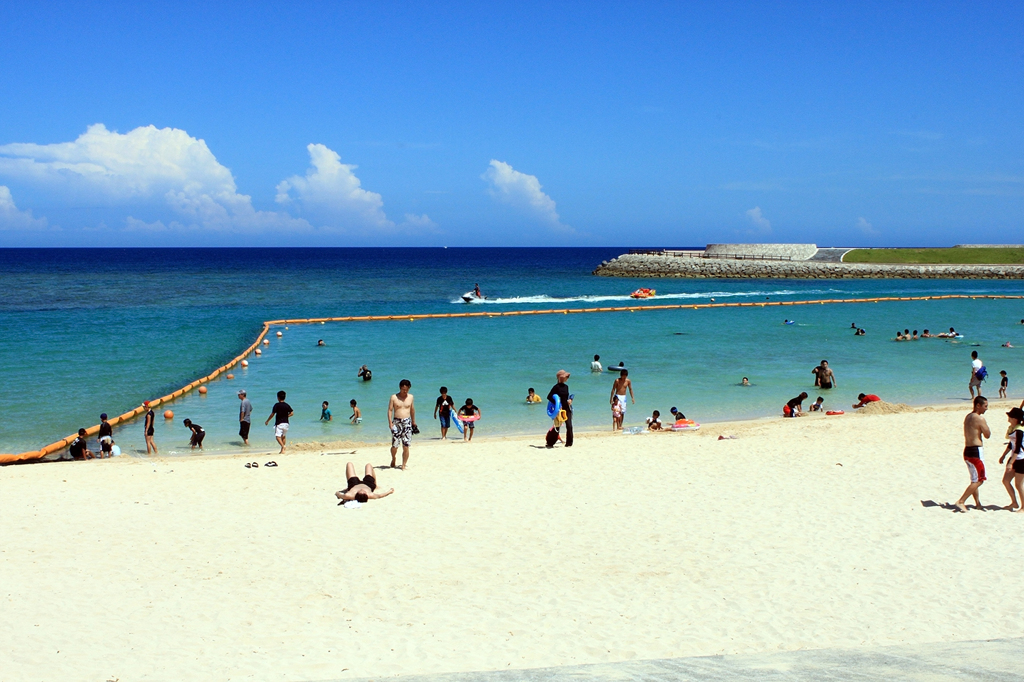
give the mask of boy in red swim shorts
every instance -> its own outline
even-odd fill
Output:
[[[973,496],[977,510],[982,508],[978,491],[986,479],[985,467],[983,456],[983,439],[990,438],[991,434],[990,428],[983,416],[987,410],[988,402],[985,397],[979,395],[974,398],[972,412],[967,415],[964,421],[964,429],[965,445],[963,456],[970,474],[970,483],[955,505],[962,513],[967,511],[965,504],[967,498]]]

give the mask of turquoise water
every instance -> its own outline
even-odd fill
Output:
[[[206,427],[208,453],[238,450],[236,390],[245,387],[254,405],[253,446],[272,447],[272,428],[262,426],[278,390],[285,390],[296,413],[289,437],[293,441],[383,441],[388,435],[385,414],[388,397],[402,377],[412,380],[422,437],[438,436],[432,410],[438,387],[444,383],[459,403],[470,396],[483,410],[478,436],[543,432],[548,425],[541,406],[525,405],[528,386],[545,395],[559,367],[572,372],[577,428],[611,429],[608,399],[613,376],[588,371],[594,353],[606,364],[627,363],[638,401],[629,407],[625,425],[640,424],[656,408],[666,415],[673,404],[699,422],[776,415],[784,402],[804,389],[813,395],[812,367],[827,357],[837,374],[838,388],[825,393],[826,407],[848,409],[858,392],[876,392],[886,400],[913,403],[961,402],[967,397],[970,351],[977,349],[992,374],[984,389],[994,396],[1000,368],[1011,375],[1011,396],[1018,396],[1024,349],[999,347],[1007,340],[1024,348],[1024,301],[959,300],[866,304],[349,323],[291,326],[245,369],[210,384],[208,395],[191,394],[174,402],[175,421],[158,420],[156,438],[162,453],[187,452],[188,432],[179,421],[186,416]],[[658,288],[659,302],[747,301],[961,293],[1023,294],[1024,283],[935,281],[631,280],[592,277],[590,270],[623,249],[371,249],[5,250],[0,257],[9,296],[0,306],[6,342],[0,349],[5,374],[0,451],[31,450],[97,421],[99,413],[119,414],[209,372],[252,342],[265,318],[452,312],[470,308],[457,297],[476,283],[496,299],[473,310],[504,310],[622,305],[639,285]],[[891,343],[897,328],[943,330],[951,325],[966,336],[958,343],[939,340]],[[115,430],[115,438],[126,452],[144,448],[141,421]],[[364,412],[363,425],[348,424],[348,401],[355,398]],[[374,381],[364,384],[354,374],[363,362],[374,370]],[[330,400],[334,422],[318,423],[321,401]],[[869,330],[866,337],[852,336],[851,321]],[[754,386],[737,386],[746,375]]]

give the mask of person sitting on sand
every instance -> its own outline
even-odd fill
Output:
[[[1002,482],[1010,497],[1011,503],[1005,509],[1020,512],[1024,509],[1021,505],[1024,504],[1024,410],[1016,406],[1006,413],[1009,421],[1009,427],[1007,431],[1008,442],[1006,448],[999,461],[1001,463],[1010,455],[1006,462],[1006,466]],[[1020,494],[1020,505],[1015,493],[1011,481],[1016,484],[1016,489]]]
[[[869,403],[881,401],[880,397],[876,395],[872,394],[864,394],[862,393],[858,395],[859,403],[851,405],[854,409],[858,409],[863,407]]]
[[[350,405],[352,412],[349,419],[351,423],[356,424],[361,424],[362,419],[361,414],[360,408],[358,408],[356,399],[350,400]]]
[[[357,378],[360,378],[364,381],[372,381],[372,371],[365,364],[362,365],[357,373]]]
[[[336,492],[336,497],[342,501],[338,504],[354,500],[361,503],[365,503],[371,499],[380,499],[394,493],[394,488],[382,493],[376,493],[377,484],[373,466],[370,462],[365,465],[364,476],[361,480],[356,476],[355,465],[351,462],[347,462],[346,469],[347,489]]]
[[[87,448],[87,432],[85,428],[78,429],[78,436],[71,442],[69,452],[74,460],[84,460],[91,459],[95,457],[94,453]]]
[[[823,408],[824,397],[819,396],[813,404],[809,408],[809,412],[820,412],[824,411]]]
[[[670,410],[670,414],[672,414],[674,421],[678,422],[682,421],[686,419],[685,415],[674,406]]]
[[[184,419],[183,423],[192,433],[190,440],[190,448],[193,450],[198,447],[202,451],[203,449],[202,444],[206,434],[203,428],[199,425],[194,423],[189,419]]]
[[[529,404],[536,404],[541,402],[542,400],[533,387],[529,387],[528,390],[528,394],[525,401]]]
[[[987,399],[980,395],[974,398],[972,412],[966,416],[963,427],[965,442],[963,457],[969,471],[970,483],[959,500],[954,504],[962,513],[967,511],[965,504],[967,498],[973,496],[975,501],[976,509],[982,509],[978,492],[979,488],[986,481],[986,475],[983,454],[983,439],[990,438],[991,432],[983,415],[987,412],[988,403]]]
[[[660,413],[658,410],[654,410],[651,417],[646,420],[648,429],[652,431],[662,430],[662,424],[660,418]]]
[[[787,402],[783,409],[784,417],[799,417],[803,416],[802,407],[802,401],[808,397],[807,392],[802,392],[801,394]]]

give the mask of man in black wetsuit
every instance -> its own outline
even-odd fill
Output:
[[[554,402],[554,395],[559,396],[561,406],[566,414],[566,421],[564,422],[566,429],[566,435],[564,443],[565,447],[571,447],[573,443],[572,408],[572,401],[569,396],[569,390],[566,382],[570,375],[570,373],[564,370],[559,370],[556,374],[557,382],[548,393],[547,398],[549,402]]]

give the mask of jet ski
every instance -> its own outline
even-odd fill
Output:
[[[656,290],[648,288],[640,288],[631,293],[629,297],[636,299],[642,299],[651,298],[655,296]]]
[[[479,295],[474,291],[469,291],[461,296],[462,300],[466,303],[471,303],[477,301],[481,301],[486,300],[486,297]]]

